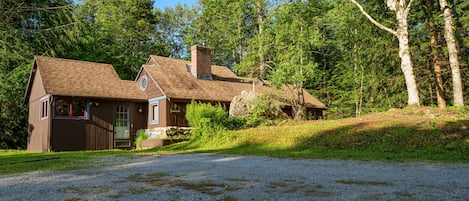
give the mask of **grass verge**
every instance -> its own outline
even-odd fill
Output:
[[[0,151],[0,175],[36,171],[52,171],[69,170],[96,166],[92,159],[104,156],[128,156],[138,154],[156,154],[193,153],[205,152],[244,155],[256,155],[289,158],[334,158],[338,159],[411,161],[462,162],[469,163],[469,115],[468,111],[448,110],[440,111],[429,108],[420,108],[416,110],[394,110],[383,113],[367,115],[360,118],[352,118],[337,120],[329,120],[297,122],[293,121],[281,126],[273,126],[226,132],[201,138],[205,140],[183,142],[164,147],[140,151],[127,151],[123,150],[31,153],[24,151]]]
[[[186,142],[153,150],[155,151],[204,152],[249,155],[256,155],[295,158],[330,158],[364,160],[409,160],[451,162],[469,162],[469,115],[466,111],[440,110],[432,108],[418,108],[416,109],[395,109],[384,113],[372,114],[357,118],[334,120],[295,122],[293,121],[281,126],[260,127],[232,132],[230,131],[203,138],[211,140],[191,142]]]
[[[98,157],[107,156],[124,156],[133,154],[134,152],[130,151],[120,150],[92,151],[61,152],[37,153],[32,153],[25,151],[8,150],[10,151],[0,150],[0,175],[36,171],[51,171],[70,170],[91,167],[95,165],[91,160]]]

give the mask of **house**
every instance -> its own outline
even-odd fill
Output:
[[[27,149],[34,152],[80,150],[92,150],[122,148],[131,148],[135,133],[140,129],[154,129],[178,126],[182,127],[189,126],[185,116],[185,107],[192,100],[224,104],[228,106],[234,96],[239,95],[244,90],[248,91],[254,89],[261,93],[273,93],[275,89],[267,86],[258,85],[246,82],[244,78],[237,76],[227,68],[222,66],[210,65],[210,49],[200,46],[192,46],[191,51],[192,61],[187,61],[151,55],[147,61],[140,69],[135,81],[121,80],[112,65],[64,59],[36,56],[31,71],[24,101],[29,105],[29,132],[27,144]],[[322,111],[327,108],[322,103],[305,91],[304,95],[309,113],[316,118],[322,118]],[[281,95],[288,99],[294,94],[288,88],[284,88]],[[285,105],[283,110],[291,114],[291,106]]]
[[[140,87],[145,92],[149,99],[149,129],[160,127],[177,126],[188,126],[187,120],[184,118],[186,105],[193,99],[205,102],[220,103],[228,108],[230,103],[234,96],[240,95],[242,91],[249,91],[253,90],[253,86],[252,82],[245,82],[246,78],[239,77],[226,67],[222,66],[211,65],[210,59],[211,55],[209,48],[201,46],[195,46],[191,47],[191,61],[187,61],[152,55],[142,67],[137,75],[136,80]],[[304,96],[307,107],[308,113],[316,119],[324,117],[322,111],[326,109],[325,105],[304,90]],[[254,90],[258,93],[274,93],[276,89],[263,85],[255,85]],[[282,96],[287,99],[294,99],[293,91],[286,87],[282,91]],[[287,105],[283,108],[284,112],[291,116],[292,112],[292,107]],[[153,119],[158,115],[167,118],[157,119]]]
[[[146,127],[146,118],[147,97],[133,81],[121,80],[112,65],[39,56],[35,56],[24,100],[29,104],[29,133],[27,143],[27,150],[41,152],[52,150],[62,151],[73,150],[92,150],[130,147],[132,142],[132,134],[139,129]]]

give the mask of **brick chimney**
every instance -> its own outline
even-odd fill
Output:
[[[208,47],[195,45],[191,47],[191,72],[195,77],[199,79],[212,80],[211,65],[211,51]]]

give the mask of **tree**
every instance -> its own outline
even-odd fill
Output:
[[[458,53],[455,40],[454,33],[453,18],[452,20],[451,8],[448,4],[446,0],[439,0],[440,6],[441,11],[442,10],[443,14],[445,27],[444,34],[447,46],[450,65],[452,74],[453,88],[454,106],[460,107],[464,106],[463,91],[463,87],[459,65]]]
[[[71,54],[60,55],[61,57],[88,61],[108,63],[113,64],[122,79],[132,79],[138,70],[150,54],[154,54],[166,56],[169,52],[166,48],[166,42],[156,30],[156,18],[153,9],[153,0],[118,0],[114,1],[94,0],[89,0],[80,5],[75,13],[77,19],[79,19],[79,25],[74,32],[76,40],[70,46]]]
[[[446,108],[446,102],[444,98],[444,85],[442,77],[442,72],[440,62],[439,46],[438,41],[438,37],[435,23],[433,19],[433,12],[434,8],[432,0],[425,0],[426,5],[427,9],[426,17],[428,20],[428,28],[430,43],[432,58],[432,62],[433,68],[435,75],[436,85],[436,89],[437,103],[439,108]]]
[[[39,0],[37,1],[0,1],[0,149],[18,149],[25,148],[28,134],[27,109],[23,99],[26,86],[28,81],[31,64],[35,54],[42,55],[49,55],[54,56],[63,52],[69,39],[68,30],[76,26],[71,13],[74,7],[70,1],[58,0]]]
[[[155,8],[156,25],[156,35],[159,35],[162,40],[166,42],[166,48],[164,48],[168,50],[168,56],[174,58],[186,58],[191,55],[188,52],[190,48],[185,42],[186,36],[190,36],[191,25],[197,15],[195,9],[188,7],[185,3],[184,5],[178,4],[175,8],[167,7],[163,10]]]
[[[200,8],[198,17],[193,21],[192,28],[192,35],[186,38],[186,42],[187,46],[206,44],[212,51],[212,63],[227,66],[231,68],[236,64],[239,64],[246,52],[249,39],[253,37],[255,19],[253,15],[253,9],[250,8],[252,4],[252,0],[242,0],[238,1],[222,0],[199,0]]]
[[[245,55],[239,64],[234,66],[235,71],[240,74],[245,76],[252,77],[256,77],[262,80],[266,79],[268,74],[268,68],[272,66],[269,65],[269,51],[272,42],[271,38],[274,37],[266,29],[269,25],[270,21],[268,17],[269,13],[269,9],[273,9],[272,8],[269,2],[265,0],[254,0],[252,5],[253,11],[253,19],[255,19],[253,28],[255,28],[253,37],[249,39],[248,43],[247,51]]]
[[[306,115],[305,110],[305,106],[303,94],[304,82],[308,79],[314,76],[314,72],[317,67],[317,64],[312,57],[311,53],[311,49],[318,46],[321,37],[319,30],[314,28],[312,19],[315,13],[313,7],[302,1],[296,1],[293,3],[285,3],[280,6],[272,16],[274,23],[271,28],[275,35],[273,48],[275,48],[274,67],[274,71],[270,77],[273,84],[277,86],[286,86],[291,87],[295,97],[292,101],[293,112],[294,118],[305,119]]]
[[[361,4],[360,4],[355,0],[349,0],[353,3],[359,8],[360,12],[368,18],[370,22],[382,29],[394,35],[398,38],[399,42],[399,56],[401,59],[401,69],[403,72],[406,83],[407,90],[408,94],[408,105],[413,105],[420,106],[420,100],[414,73],[413,68],[411,57],[409,49],[408,26],[407,20],[413,1],[414,0],[405,1],[407,0],[386,0],[386,4],[389,9],[395,13],[395,17],[397,22],[397,30],[393,30],[378,22],[371,16],[365,11]]]
[[[402,89],[405,85],[399,68],[392,67],[400,64],[397,55],[397,38],[390,34],[383,34],[382,30],[370,23],[364,15],[353,11],[357,8],[352,4],[344,4],[340,2],[332,2],[327,10],[321,9],[326,14],[319,14],[325,18],[323,24],[327,28],[321,33],[326,39],[321,42],[320,57],[322,74],[328,75],[324,80],[318,80],[316,84],[309,87],[321,91],[326,88],[327,93],[321,93],[316,96],[321,98],[321,94],[325,94],[329,104],[328,118],[357,116],[374,111],[382,111],[392,107],[402,107],[406,105],[406,94]],[[376,11],[384,21],[391,16],[378,7]],[[326,58],[322,59],[322,52],[326,52]]]

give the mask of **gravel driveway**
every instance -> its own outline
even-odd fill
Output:
[[[97,159],[93,168],[59,172],[37,172],[4,176],[0,176],[0,200],[469,200],[469,164],[452,164],[417,162],[367,162],[348,160],[298,160],[251,156],[240,156],[205,154],[182,154],[180,155],[151,155],[127,157],[106,157]]]

